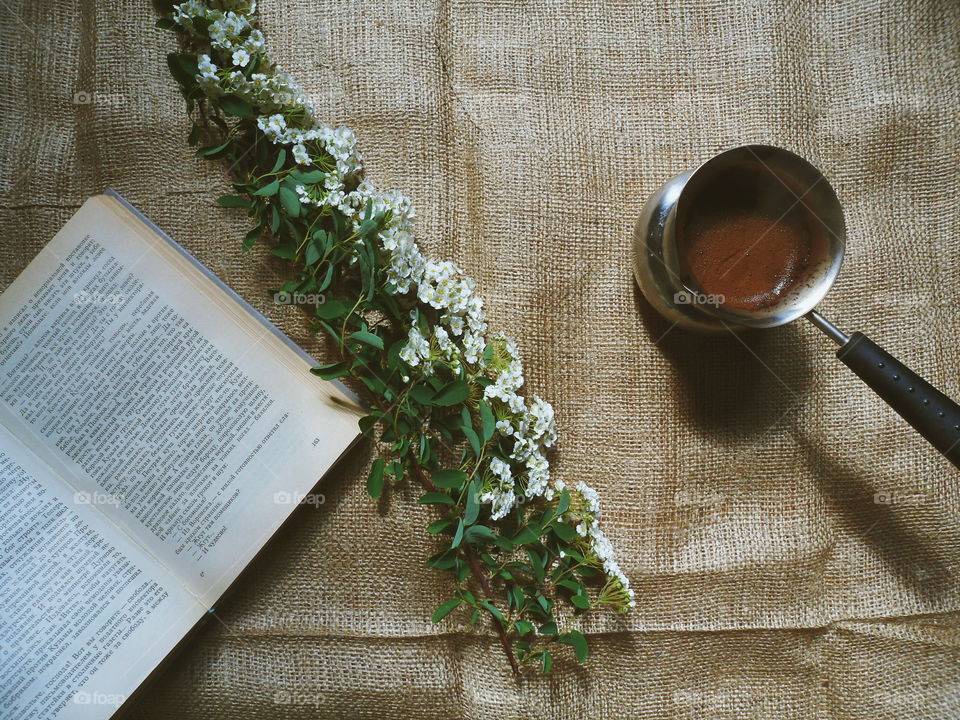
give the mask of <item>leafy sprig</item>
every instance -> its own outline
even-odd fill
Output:
[[[457,334],[447,308],[408,291],[410,282],[388,249],[386,239],[397,225],[397,206],[385,203],[365,183],[358,163],[352,164],[349,146],[337,145],[332,133],[313,124],[311,107],[293,83],[271,65],[252,17],[252,6],[243,0],[202,3],[190,0],[179,5],[159,1],[160,26],[180,30],[186,51],[169,55],[169,67],[184,96],[193,124],[189,137],[198,157],[227,163],[233,178],[234,193],[219,198],[219,205],[244,211],[253,225],[242,241],[245,252],[263,240],[272,254],[288,262],[293,276],[278,289],[278,296],[308,299],[314,329],[329,336],[338,359],[312,371],[322,379],[347,378],[360,385],[372,408],[359,427],[381,449],[367,477],[367,492],[374,498],[413,479],[422,490],[417,503],[430,507],[434,518],[427,528],[439,547],[425,564],[452,576],[451,597],[432,612],[434,623],[463,608],[470,624],[492,623],[514,672],[536,662],[545,674],[551,670],[557,645],[569,646],[579,661],[587,659],[587,639],[573,626],[575,618],[592,607],[606,604],[622,612],[632,605],[632,594],[599,528],[595,493],[581,483],[572,489],[556,479],[545,489],[524,478],[523,458],[530,453],[529,441],[520,430],[532,420],[521,399],[498,385],[520,365],[511,342],[502,338],[489,339],[477,358],[453,344],[443,326]],[[499,495],[502,504],[496,512],[490,499]]]

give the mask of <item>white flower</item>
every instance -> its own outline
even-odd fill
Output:
[[[599,494],[585,482],[581,481],[576,484],[576,489],[587,503],[591,515],[595,518],[600,517],[601,513],[599,503]]]
[[[299,197],[300,202],[303,204],[316,204],[305,186],[301,184],[297,184],[295,188],[296,193]]]
[[[232,61],[235,66],[244,67],[250,62],[250,55],[247,50],[241,47],[235,50],[232,55]]]
[[[244,16],[238,15],[235,12],[231,11],[225,14],[222,21],[223,26],[227,34],[234,37],[238,35],[250,25]]]
[[[260,50],[264,47],[265,41],[263,33],[259,29],[255,29],[250,32],[245,45],[251,50],[251,53]]]
[[[186,25],[191,22],[193,18],[205,18],[207,13],[206,8],[200,3],[195,0],[188,0],[173,7],[174,12],[172,18],[175,23],[182,25]]]
[[[531,436],[534,440],[541,441],[544,446],[549,447],[553,444],[556,438],[556,434],[554,426],[554,412],[552,407],[549,403],[534,395],[528,411],[530,416],[533,420],[533,425],[531,429]]]
[[[534,497],[545,494],[550,478],[549,465],[546,459],[539,450],[534,450],[527,458],[525,464],[527,469],[528,479],[528,483],[526,493],[527,497]]]
[[[499,520],[506,516],[514,506],[516,499],[515,493],[511,488],[501,492],[493,492],[484,494],[479,500],[483,503],[488,503],[492,505],[491,510],[491,520]]]
[[[412,367],[419,365],[422,360],[426,360],[430,358],[430,346],[428,341],[423,336],[417,326],[412,326],[408,332],[408,341],[400,351],[399,355],[402,360]]]
[[[490,461],[489,466],[492,473],[500,478],[501,482],[509,482],[512,478],[512,473],[509,463],[497,457],[493,457]]]
[[[197,79],[202,82],[215,82],[218,80],[217,71],[217,66],[213,63],[209,55],[203,54],[198,57],[198,71]]]
[[[301,143],[297,143],[293,147],[292,153],[295,160],[298,164],[305,165],[311,165],[311,159],[305,146]]]
[[[448,360],[453,360],[459,355],[459,351],[444,328],[438,325],[434,329],[434,336],[443,355]]]
[[[208,31],[209,35],[214,46],[223,47],[227,47],[229,44],[228,34],[224,25],[221,21],[217,20],[210,24]]]
[[[286,122],[286,118],[281,114],[277,113],[269,117],[259,117],[257,121],[259,129],[270,139],[276,142],[280,139],[285,136],[287,127]]]
[[[447,323],[452,333],[457,336],[460,336],[463,332],[465,325],[463,315],[455,314],[456,315],[445,314],[441,317],[441,321]]]

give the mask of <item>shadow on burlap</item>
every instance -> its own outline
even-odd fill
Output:
[[[420,242],[432,256],[454,259],[478,280],[494,328],[518,338],[526,360],[528,388],[555,403],[561,437],[554,466],[567,481],[584,479],[601,490],[607,527],[637,592],[637,608],[628,618],[598,614],[586,625],[593,653],[585,667],[560,658],[551,677],[513,681],[491,633],[465,630],[457,613],[435,627],[428,614],[450,594],[445,579],[422,566],[433,542],[423,531],[430,514],[403,492],[378,509],[363,492],[369,448],[360,447],[325,480],[326,504],[300,509],[206,626],[132,704],[126,718],[782,718],[944,718],[960,716],[960,487],[956,473],[835,360],[829,343],[806,325],[719,339],[688,336],[653,317],[633,287],[629,250],[632,225],[647,195],[669,177],[736,143],[779,144],[812,159],[835,186],[848,215],[849,249],[844,269],[823,310],[845,329],[862,329],[955,397],[960,396],[958,109],[960,105],[960,6],[950,2],[824,3],[577,2],[319,2],[263,0],[263,25],[276,58],[311,92],[323,116],[358,132],[372,179],[407,192],[418,206]],[[164,65],[175,38],[154,28],[149,4],[11,0],[1,9],[3,58],[0,286],[8,284],[87,197],[112,185],[311,352],[325,354],[300,317],[267,301],[284,270],[260,252],[241,254],[244,218],[213,205],[227,184],[219,169],[192,157],[184,108]]]

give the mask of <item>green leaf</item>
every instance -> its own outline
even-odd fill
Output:
[[[280,185],[279,181],[276,180],[260,188],[253,193],[253,195],[264,197],[270,197],[274,195],[278,192]]]
[[[317,291],[322,293],[324,291],[328,288],[332,280],[334,270],[334,266],[331,262],[328,266],[323,278],[317,288]]]
[[[471,484],[467,492],[467,496],[464,517],[464,521],[467,525],[471,525],[477,520],[479,513],[479,480],[475,479]]]
[[[463,402],[469,395],[469,387],[466,381],[462,380],[457,380],[448,385],[433,399],[432,404],[438,406],[451,406]]]
[[[313,239],[325,253],[335,242],[334,236],[321,228],[316,230],[313,235]]]
[[[350,338],[382,350],[384,347],[383,339],[377,335],[366,331],[358,331],[353,333],[349,336]]]
[[[286,150],[282,147],[279,152],[275,163],[271,170],[271,173],[276,173],[285,164],[286,158]]]
[[[281,221],[281,217],[278,209],[275,205],[271,205],[271,233],[275,235],[278,231],[280,227]]]
[[[538,540],[538,535],[528,526],[523,528],[513,537],[512,541],[514,545],[523,545],[536,543]]]
[[[534,629],[532,624],[529,621],[521,620],[516,622],[514,626],[519,636],[522,637],[527,634],[533,632]]]
[[[442,604],[436,608],[431,617],[433,623],[438,623],[461,604],[461,598],[455,598]]]
[[[479,541],[494,541],[497,535],[489,528],[483,525],[473,525],[466,530],[465,535],[465,539],[470,543],[475,543]]]
[[[306,245],[305,256],[305,261],[307,265],[312,265],[318,261],[321,255],[315,243],[311,242]]]
[[[273,255],[288,260],[292,261],[296,259],[296,248],[291,245],[283,245],[272,248],[270,252]]]
[[[578,537],[576,530],[566,523],[556,520],[551,526],[551,528],[558,537],[565,542],[572,542]]]
[[[377,422],[376,416],[370,415],[363,417],[357,422],[362,434],[366,437],[370,437]]]
[[[293,217],[298,217],[300,213],[301,205],[297,194],[286,186],[279,187],[279,195],[281,204],[289,216]]]
[[[202,135],[203,127],[198,124],[193,124],[190,132],[188,136],[188,144],[192,147],[197,145]]]
[[[327,174],[319,170],[305,171],[298,169],[294,169],[289,172],[291,177],[301,184],[315,184],[325,179]]]
[[[487,344],[484,349],[483,358],[485,366],[487,365],[492,361],[494,352],[494,348],[492,344]]]
[[[545,616],[551,616],[553,603],[539,592],[536,598],[537,602],[544,612]],[[541,635],[548,632],[544,629],[550,625],[554,626],[553,635],[557,632],[555,623],[548,623],[548,625],[542,626],[540,629]]]
[[[526,551],[535,578],[538,584],[542,585],[545,580],[545,569],[544,562],[540,555],[535,551],[529,548]]]
[[[460,519],[450,548],[455,548],[459,546],[464,534],[464,524],[462,519]]]
[[[584,636],[578,630],[572,630],[558,638],[559,642],[569,645],[574,649],[577,658],[580,663],[584,662],[588,655],[588,645]]]
[[[258,225],[249,232],[244,238],[242,244],[243,252],[249,252],[249,251],[260,237],[261,231],[261,225]]]
[[[418,454],[421,465],[428,464],[431,457],[432,452],[430,439],[421,433],[418,444],[419,445]]]
[[[223,195],[218,198],[217,203],[223,207],[230,208],[237,208],[250,209],[250,202],[245,198],[239,196]]]
[[[369,495],[375,499],[379,498],[382,493],[384,486],[384,463],[382,459],[378,458],[374,461],[367,483],[367,490]]]
[[[585,610],[589,609],[590,605],[589,599],[587,596],[580,594],[576,595],[572,595],[570,599],[572,604],[576,607],[580,609]]]
[[[479,412],[482,430],[482,440],[484,444],[491,439],[495,431],[495,426],[496,420],[493,412],[486,400],[480,400],[479,405]]]
[[[501,622],[504,622],[504,618],[502,614],[498,608],[494,604],[488,600],[484,600],[479,604],[486,609],[495,617]]]
[[[327,301],[316,306],[316,315],[321,318],[328,320],[342,317],[352,308],[345,303],[340,301]]]
[[[552,657],[549,651],[544,650],[541,654],[541,658],[542,674],[548,674],[551,672],[553,663],[552,661]]]
[[[343,238],[346,227],[346,219],[341,211],[334,209],[331,214],[333,220],[335,233],[338,238]]]
[[[349,361],[340,362],[314,368],[311,369],[311,373],[320,377],[325,380],[331,380],[346,375],[349,371]]]
[[[196,77],[198,70],[198,63],[197,56],[193,55],[178,53],[170,53],[167,57],[167,62],[169,70],[176,81],[182,88],[188,90],[197,84]]]
[[[568,490],[564,489],[561,494],[556,511],[556,515],[559,516],[566,512],[570,505],[570,495]]]
[[[471,427],[462,426],[462,430],[468,441],[475,456],[479,458],[481,453],[481,448],[479,439],[475,431]]]
[[[236,117],[245,118],[252,118],[256,114],[253,106],[245,100],[235,95],[224,95],[218,101],[221,108],[225,114]]]
[[[579,563],[585,563],[586,561],[584,557],[580,553],[573,549],[568,547],[564,550],[566,555],[574,560]]]
[[[467,479],[467,474],[461,470],[455,469],[445,469],[432,474],[431,479],[432,483],[438,487],[447,489],[460,488]]]
[[[409,395],[417,402],[425,405],[430,404],[435,394],[434,390],[427,385],[418,385],[411,389]]]
[[[427,528],[428,533],[433,534],[438,534],[449,528],[454,523],[448,518],[440,518],[440,519],[433,521]]]
[[[454,500],[447,494],[438,492],[431,492],[423,494],[418,500],[418,504],[444,504],[451,505],[455,504]]]
[[[379,225],[379,218],[372,218],[364,221],[359,229],[358,234],[363,237],[369,236],[372,232],[376,230]]]
[[[439,553],[431,557],[426,563],[427,566],[441,570],[449,570],[453,568],[457,565],[457,560],[453,551],[447,550]]]
[[[387,392],[387,387],[385,382],[375,375],[360,375],[359,379],[365,384],[372,394],[379,396],[385,396]],[[396,425],[397,431],[403,434],[407,433],[406,422],[403,418],[398,418]]]
[[[554,636],[558,634],[558,630],[557,626],[555,622],[547,622],[539,627],[539,633],[542,635],[549,635]],[[537,598],[542,600],[542,595]]]

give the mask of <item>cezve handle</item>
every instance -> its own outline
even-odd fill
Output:
[[[841,345],[836,356],[857,375],[954,465],[960,468],[960,406],[859,331],[846,336],[819,314],[812,312],[806,317]]]

